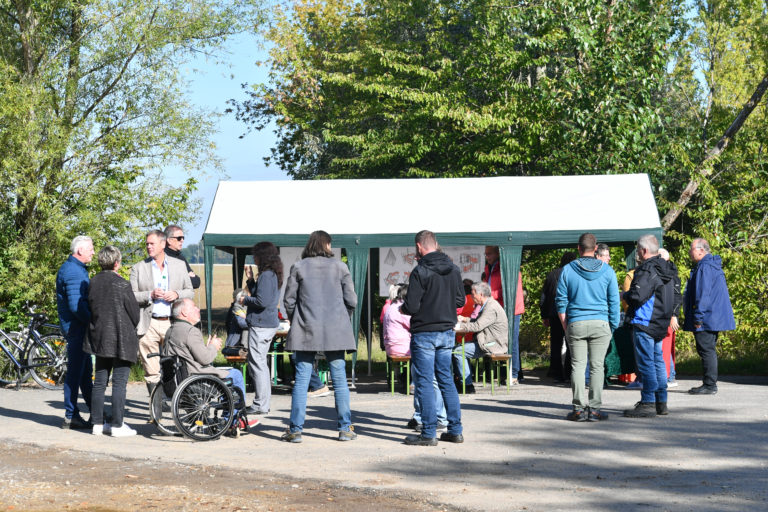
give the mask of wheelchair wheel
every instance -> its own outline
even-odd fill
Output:
[[[174,423],[181,433],[194,440],[201,441],[215,440],[228,431],[235,420],[234,413],[235,400],[232,393],[225,383],[217,377],[209,375],[195,375],[183,381],[174,393],[172,407]]]
[[[156,428],[164,435],[181,435],[173,420],[172,409],[172,399],[166,396],[162,385],[158,385],[154,389],[150,398],[150,402],[149,413],[151,422],[155,424]]]

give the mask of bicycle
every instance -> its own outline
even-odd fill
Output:
[[[9,333],[0,328],[0,384],[10,384],[15,383],[17,388],[31,377],[42,387],[53,390],[62,389],[66,375],[67,367],[66,340],[61,334],[59,326],[47,323],[48,319],[47,315],[35,312],[35,306],[27,306],[27,314],[30,318],[28,326],[23,326],[20,332],[13,331]],[[54,331],[48,334],[41,333],[40,329]],[[5,313],[6,309],[0,309],[0,313]]]

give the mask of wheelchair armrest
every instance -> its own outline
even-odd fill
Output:
[[[159,357],[162,355],[159,353],[149,353],[148,355],[147,353],[147,358]]]

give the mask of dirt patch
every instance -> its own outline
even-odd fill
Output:
[[[259,460],[254,460],[255,471],[235,471],[216,466],[197,466],[144,460],[122,459],[105,455],[68,450],[60,451],[13,443],[0,443],[0,477],[4,483],[0,491],[0,510],[55,511],[62,510],[104,512],[132,510],[229,511],[355,511],[367,509],[382,511],[452,511],[460,509],[430,502],[420,497],[402,493],[384,493],[362,488],[341,487],[319,481],[276,478],[265,475],[266,468],[258,468]]]

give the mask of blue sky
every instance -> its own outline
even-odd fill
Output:
[[[268,154],[275,141],[274,135],[269,128],[248,134],[243,140],[238,137],[245,132],[245,125],[235,119],[234,115],[224,115],[218,119],[218,131],[214,138],[219,156],[222,160],[226,177],[212,171],[200,179],[196,196],[202,200],[202,208],[196,223],[184,225],[186,238],[185,245],[199,242],[203,233],[219,179],[244,180],[283,180],[289,178],[276,166],[266,167],[262,158]],[[227,48],[231,54],[214,60],[201,57],[185,66],[183,70],[190,81],[189,99],[193,104],[211,111],[222,113],[227,108],[226,101],[232,98],[245,99],[242,83],[260,83],[266,80],[266,68],[256,66],[255,61],[266,61],[268,56],[266,50],[260,49],[253,36],[243,35],[230,40]],[[186,178],[177,171],[166,170],[165,175],[170,184],[178,185]],[[216,60],[226,62],[217,64]]]

